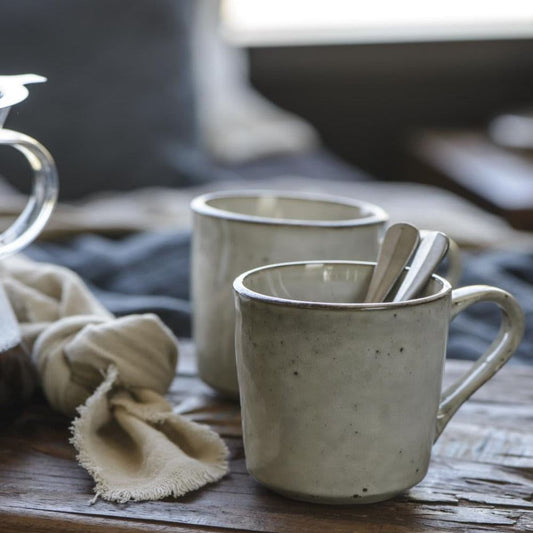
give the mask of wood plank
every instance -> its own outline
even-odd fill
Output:
[[[488,421],[486,425],[463,423],[459,421],[451,423],[434,446],[433,452],[443,457],[468,459],[479,462],[526,468],[533,468],[533,434],[530,426],[521,430],[512,430],[495,427]],[[513,416],[511,411],[508,416]]]
[[[497,375],[483,386],[470,398],[475,401],[482,400],[487,402],[504,404],[509,403],[523,403],[529,405],[533,405],[533,388],[531,384],[532,367],[519,362],[515,362],[511,361],[499,371]],[[446,371],[444,377],[444,387],[450,384],[464,374],[472,363],[468,361],[452,360],[447,360],[446,365]]]
[[[111,518],[89,515],[84,515],[81,521],[79,514],[61,513],[61,531],[67,531],[73,533],[117,533],[136,532],[143,533],[147,531],[162,532],[168,532],[170,527],[173,533],[184,533],[198,531],[205,531],[213,533],[220,533],[227,532],[227,529],[216,528],[196,527],[189,525],[183,527],[173,524],[151,521],[147,524],[136,520]],[[0,510],[0,522],[3,533],[23,531],[30,531],[34,533],[58,533],[58,519],[57,512],[50,512],[25,508],[12,507],[12,508]],[[245,530],[232,530],[238,533],[244,533]]]
[[[490,465],[477,465],[469,461],[447,461],[436,458],[426,479],[423,483],[405,495],[383,504],[356,507],[322,506],[290,501],[274,494],[261,487],[245,474],[234,473],[218,484],[175,501],[117,504],[100,501],[89,507],[89,495],[76,476],[78,485],[72,486],[67,475],[53,476],[39,473],[40,483],[33,477],[30,487],[26,479],[20,478],[2,487],[2,509],[14,512],[24,508],[47,511],[53,509],[61,513],[59,520],[63,520],[63,514],[78,515],[83,521],[88,514],[115,519],[136,519],[157,522],[246,529],[254,531],[322,531],[335,525],[335,531],[352,531],[356,525],[369,531],[377,530],[378,524],[394,526],[396,531],[451,530],[471,524],[499,526],[497,531],[512,531],[517,524],[533,526],[532,503],[526,498],[531,496],[531,478],[524,477],[518,469],[501,468]],[[65,499],[65,483],[71,488],[69,497]],[[92,485],[87,475],[85,489]],[[506,489],[502,495],[503,485]]]
[[[239,404],[222,398],[192,375],[179,376],[173,384],[169,397],[177,406],[178,410],[199,421],[207,422],[223,435],[230,449],[231,474],[221,481],[177,500],[120,504],[99,501],[89,506],[93,483],[88,474],[74,462],[74,451],[68,441],[68,420],[41,403],[30,406],[8,426],[0,428],[0,522],[2,531],[138,531],[161,531],[171,527],[176,531],[310,531],[393,531],[401,533],[424,531],[533,531],[533,455],[531,397],[532,368],[508,366],[458,412],[435,446],[430,470],[422,483],[391,501],[373,505],[344,507],[316,505],[288,500],[262,487],[247,474],[240,431]],[[448,362],[447,379],[454,379],[467,368],[468,362]]]

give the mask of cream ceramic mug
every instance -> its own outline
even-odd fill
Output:
[[[374,260],[387,218],[386,213],[379,207],[365,202],[325,195],[267,191],[231,191],[211,193],[195,198],[190,205],[194,214],[193,223],[192,268],[193,334],[196,348],[199,376],[209,385],[230,396],[238,398],[239,393],[235,360],[234,335],[235,328],[232,283],[236,276],[252,268],[277,262],[317,259]]]
[[[441,277],[433,276],[420,298],[398,303],[362,303],[373,269],[371,262],[331,262],[289,263],[262,267],[240,275],[234,282],[236,306],[236,349],[247,470],[260,482],[273,490],[293,498],[324,503],[370,503],[387,499],[421,481],[427,472],[432,445],[461,404],[508,360],[520,342],[524,328],[524,316],[515,299],[505,291],[487,286],[473,286],[452,290],[450,284]],[[498,337],[467,373],[441,395],[441,386],[449,324],[452,318],[468,306],[481,301],[495,302],[501,309],[504,318]]]

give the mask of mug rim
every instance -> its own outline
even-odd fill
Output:
[[[193,212],[206,216],[242,222],[279,226],[344,227],[369,226],[381,224],[388,221],[389,217],[384,209],[375,204],[341,196],[317,193],[261,189],[216,191],[200,195],[193,199],[190,205]],[[216,207],[209,205],[209,201],[225,198],[257,198],[267,196],[283,199],[311,201],[318,201],[350,207],[355,207],[361,210],[365,209],[371,214],[355,218],[328,220],[299,219],[279,218],[245,214]]]
[[[441,288],[433,294],[426,296],[398,302],[360,302],[348,303],[299,300],[277,297],[255,291],[245,285],[246,278],[258,272],[296,266],[311,265],[335,265],[339,264],[350,265],[376,265],[376,262],[362,261],[330,260],[312,260],[305,261],[286,262],[266,265],[249,270],[236,277],[233,283],[233,290],[240,296],[264,303],[298,308],[332,310],[353,310],[358,311],[388,309],[395,309],[420,305],[438,300],[450,294],[452,289],[451,284],[444,278],[436,274],[432,274],[431,279],[435,280],[441,284]]]

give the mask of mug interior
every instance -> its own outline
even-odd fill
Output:
[[[375,263],[335,261],[329,262],[312,261],[308,262],[290,263],[267,266],[252,270],[243,274],[236,279],[234,286],[237,292],[257,299],[289,304],[322,305],[334,304],[367,306],[400,305],[406,303],[363,303],[373,271]],[[419,297],[411,301],[415,302],[439,297],[451,288],[448,282],[435,275],[429,281]],[[401,283],[404,274],[397,283]]]
[[[333,196],[305,194],[281,194],[264,191],[233,193],[224,192],[207,194],[194,200],[192,206],[194,210],[215,216],[273,223],[292,223],[305,222],[318,224],[323,223],[334,223],[365,224],[380,223],[387,220],[387,216],[383,210],[377,206],[351,199],[337,198]]]

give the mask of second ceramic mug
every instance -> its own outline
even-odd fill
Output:
[[[196,348],[199,375],[207,383],[225,394],[238,398],[239,394],[234,347],[234,309],[232,286],[234,278],[246,270],[271,263],[315,259],[375,260],[388,215],[379,207],[365,202],[325,195],[266,191],[232,191],[211,193],[195,198],[190,205],[194,213],[193,232],[192,265],[193,332]]]

